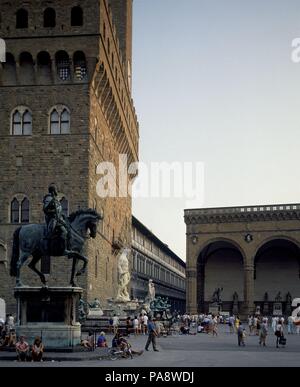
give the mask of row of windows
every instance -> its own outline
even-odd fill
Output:
[[[16,136],[27,135],[32,135],[33,130],[32,119],[32,113],[26,106],[21,106],[14,109],[11,116],[11,134]],[[58,105],[50,110],[49,117],[49,133],[54,135],[59,134],[70,134],[70,111],[66,106],[62,105]]]
[[[29,223],[30,219],[30,203],[27,197],[25,197],[21,199],[15,197],[11,202],[10,207],[10,222],[14,224],[25,223]],[[69,209],[69,205],[68,200],[64,197],[59,201],[61,202],[63,214],[68,217]]]
[[[166,254],[140,232],[136,229],[132,229],[132,237],[133,239],[147,250],[151,252],[162,259],[167,263],[174,267],[183,273],[185,273],[185,271],[184,267],[179,264],[180,263],[176,261]]]
[[[57,74],[60,79],[64,81],[71,79],[71,68],[72,62],[67,52],[63,51],[58,51],[55,56],[55,62]],[[73,67],[74,75],[77,80],[83,80],[87,78],[87,64],[85,54],[81,51],[76,51],[73,56]],[[40,70],[45,71],[51,72],[52,63],[50,55],[48,52],[42,51],[37,56],[37,65]],[[32,55],[28,52],[22,52],[19,57],[19,64],[21,69],[23,68],[28,71],[33,71],[34,65],[34,61]],[[6,53],[6,62],[3,64],[4,70],[7,70],[13,73],[16,71],[16,62],[14,56],[10,53]]]
[[[180,277],[159,265],[155,264],[144,258],[139,254],[135,254],[133,261],[133,268],[136,272],[152,278],[172,285],[179,288],[185,289],[185,283],[184,279],[180,278]]]
[[[29,14],[26,9],[22,8],[16,12],[16,29],[23,29],[28,28],[29,24]],[[55,9],[51,8],[46,8],[43,13],[43,26],[46,28],[52,28],[56,26],[56,13]],[[76,6],[71,9],[71,26],[83,26],[83,11],[80,6]]]

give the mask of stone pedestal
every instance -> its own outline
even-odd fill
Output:
[[[263,307],[263,314],[264,316],[268,316],[269,314],[269,304],[268,302],[264,302]]]
[[[100,308],[91,308],[89,311],[87,318],[96,319],[102,317],[104,314],[103,310]]]
[[[83,291],[81,288],[53,287],[49,288],[31,287],[22,287],[20,288],[15,288],[15,297],[17,301],[17,312],[16,327],[17,335],[25,335],[27,343],[32,344],[36,336],[41,336],[44,344],[47,349],[64,348],[71,348],[80,344],[81,336],[81,326],[78,320],[78,305],[80,297]]]
[[[281,302],[275,302],[273,305],[273,316],[281,316],[283,315],[282,304]]]
[[[218,315],[219,313],[220,311],[221,313],[221,306],[216,304],[209,304],[209,313],[211,313],[213,315]]]

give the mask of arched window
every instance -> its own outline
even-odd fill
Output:
[[[21,223],[29,223],[29,200],[26,198],[24,198],[21,204]]]
[[[52,8],[47,8],[44,12],[44,27],[47,28],[52,28],[56,26],[56,13],[54,9]]]
[[[34,62],[32,56],[29,52],[22,52],[20,55],[19,59],[20,67],[20,74],[19,72],[20,80],[21,84],[33,84],[35,79],[34,64]]]
[[[11,203],[11,223],[19,223],[20,221],[20,216],[19,212],[20,206],[19,202],[15,197]]]
[[[28,28],[28,14],[27,10],[23,9],[19,9],[16,14],[16,27],[17,29],[24,28]]]
[[[22,106],[15,109],[12,114],[12,127],[11,134],[14,135],[31,135],[32,133],[32,114],[26,107],[22,107]]]
[[[74,66],[74,71],[76,79],[81,80],[85,79],[87,75],[87,67],[85,55],[83,52],[79,51],[76,51],[73,58]]]
[[[17,196],[12,201],[10,207],[10,218],[11,223],[15,224],[24,223],[29,223],[29,218],[30,204],[28,198],[23,198],[23,199]]]
[[[60,51],[56,53],[56,63],[57,71],[58,75],[61,80],[65,81],[70,79],[70,62],[69,55],[64,51]]]
[[[68,134],[70,131],[70,114],[67,109],[64,109],[61,114],[61,133],[64,134]]]
[[[71,26],[82,26],[83,24],[83,11],[81,7],[79,6],[75,6],[77,7],[73,7],[71,11]]]
[[[16,82],[16,62],[14,56],[10,53],[6,53],[6,62],[3,63],[3,70],[1,80],[3,85],[8,85],[15,84]]]
[[[50,56],[48,52],[42,51],[44,52],[40,52],[37,56],[37,64],[38,72],[39,76],[44,80],[42,81],[51,81],[52,72],[51,71],[51,60]]]
[[[69,205],[68,201],[64,196],[60,201],[62,207],[62,211],[65,216],[67,217],[69,214]]]
[[[53,109],[50,114],[50,134],[69,134],[70,132],[70,113],[68,109],[64,106],[58,106],[54,108]]]

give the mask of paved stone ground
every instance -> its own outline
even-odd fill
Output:
[[[158,347],[161,352],[153,352],[151,347],[149,352],[144,352],[143,356],[138,356],[133,359],[123,359],[115,361],[97,359],[86,361],[60,361],[50,362],[46,361],[40,364],[30,363],[19,363],[15,361],[1,361],[0,355],[0,367],[6,366],[11,367],[89,367],[93,366],[104,367],[204,367],[294,367],[300,367],[300,335],[286,335],[287,339],[287,347],[277,349],[275,343],[275,335],[271,332],[267,340],[267,347],[259,347],[257,336],[247,336],[246,341],[246,347],[238,347],[237,342],[237,335],[226,332],[226,327],[220,327],[220,332],[218,337],[214,337],[204,334],[199,334],[196,336],[175,336],[158,339]],[[143,349],[147,338],[146,336],[135,337],[133,336],[129,339],[134,349]],[[112,339],[108,336],[109,341]]]

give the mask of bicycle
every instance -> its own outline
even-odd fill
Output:
[[[108,352],[108,357],[109,355],[110,360],[114,361],[122,358],[126,358],[126,359],[130,357],[132,359],[133,359],[133,355],[132,353],[131,346],[128,344],[122,348],[116,347],[110,348]]]

